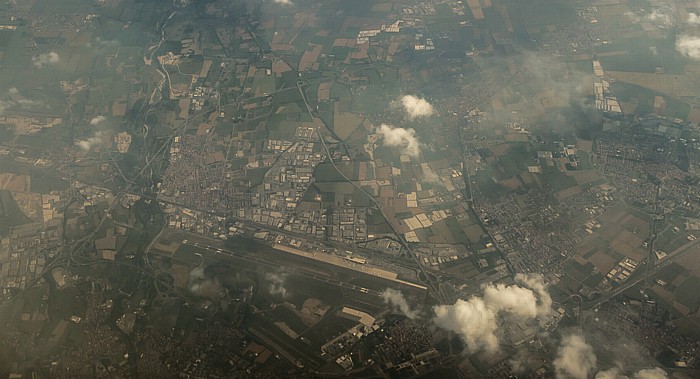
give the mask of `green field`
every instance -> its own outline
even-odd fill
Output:
[[[511,15],[512,18],[517,20],[520,16],[524,22],[526,27],[531,28],[543,28],[548,25],[560,25],[570,23],[576,20],[576,11],[574,3],[570,2],[553,2],[549,0],[535,0],[527,3],[527,6],[519,7],[522,11],[522,15]]]
[[[572,177],[568,176],[561,172],[559,170],[557,167],[552,167],[546,166],[542,168],[541,179],[543,183],[548,183],[553,189],[556,193],[557,192],[577,185],[576,180]]]
[[[333,117],[333,130],[342,140],[346,140],[360,125],[364,120],[364,118],[354,113],[346,112],[336,112]]]
[[[624,52],[624,54],[606,56],[600,56],[599,59],[604,70],[609,71],[617,71],[640,72],[654,73],[657,67],[663,67],[666,73],[679,74],[683,74],[686,61],[675,49],[675,36],[669,32],[668,37],[659,39],[653,39],[643,36],[618,40],[608,44],[599,46],[595,49],[599,53],[620,52]]]
[[[380,114],[386,110],[392,97],[387,96],[386,92],[384,89],[373,87],[368,87],[366,91],[363,92],[361,96],[353,96],[352,105],[352,110],[355,112],[371,115]]]
[[[0,235],[4,236],[8,234],[11,227],[29,222],[29,218],[24,214],[15,201],[10,191],[6,190],[0,190]]]
[[[591,162],[590,156],[587,152],[580,150],[577,153],[577,154],[579,158],[578,163],[578,169],[581,170],[586,170],[594,168]]]
[[[298,121],[285,119],[279,115],[274,115],[269,118],[267,126],[268,135],[268,139],[277,140],[281,140],[292,141],[294,138],[296,132],[296,128],[302,124]]]
[[[272,93],[275,89],[275,76],[269,75],[271,76],[266,75],[265,70],[261,69],[256,72],[252,86],[254,92],[256,96],[261,96],[265,93]]]
[[[324,162],[318,165],[314,173],[314,177],[317,182],[346,182],[346,180],[336,169],[331,163]]]
[[[456,243],[465,245],[466,246],[470,246],[475,241],[471,241],[465,232],[460,225],[460,224],[454,217],[450,217],[445,219],[445,223],[449,231]]]
[[[665,221],[661,227],[656,230],[658,230],[657,237],[654,243],[655,249],[667,252],[670,252],[683,245],[688,242],[686,233],[684,227],[684,220],[680,217],[671,214],[666,217]],[[674,231],[674,227],[678,227],[678,231]]]
[[[698,277],[691,275],[684,281],[679,285],[674,293],[674,297],[677,301],[686,306],[692,309],[696,309],[700,303],[700,281]]]
[[[622,82],[616,82],[611,85],[613,92],[621,102],[632,102],[636,101],[638,104],[634,114],[644,115],[654,111],[653,105],[655,96],[663,96],[666,104],[661,114],[677,118],[686,119],[690,110],[690,105],[682,101],[672,98],[648,88],[633,84]]]
[[[247,176],[247,177],[251,182],[251,188],[256,186],[262,183],[263,179],[269,168],[265,167],[260,168],[250,169],[246,170]]]
[[[179,69],[183,74],[190,75],[198,75],[202,69],[204,58],[201,56],[192,56],[190,57],[184,57],[180,59],[179,65]]]
[[[492,176],[485,171],[481,170],[471,177],[476,183],[476,185],[484,197],[491,199],[496,199],[506,194],[507,190],[492,178]]]
[[[496,173],[497,179],[504,180],[520,174],[527,169],[528,163],[534,163],[533,157],[534,153],[530,150],[530,146],[526,143],[514,143],[509,145],[508,153],[504,156],[498,158],[499,169]]]

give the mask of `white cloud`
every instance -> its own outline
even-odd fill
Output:
[[[32,61],[35,67],[40,68],[44,68],[50,65],[56,64],[61,60],[58,54],[54,52],[49,53],[43,53],[33,57]]]
[[[383,140],[385,146],[395,147],[399,147],[402,149],[402,153],[414,157],[419,156],[421,151],[419,142],[415,134],[415,130],[411,128],[406,129],[385,124],[381,124],[377,129],[377,132]]]
[[[528,288],[532,289],[536,293],[538,298],[537,307],[537,314],[541,317],[545,317],[551,314],[552,308],[552,300],[546,288],[542,275],[538,274],[520,274],[520,273],[515,276],[515,280],[523,284]]]
[[[389,288],[387,288],[382,294],[384,301],[388,304],[393,305],[403,314],[407,317],[413,319],[417,317],[419,313],[415,310],[412,310],[410,306],[405,298],[401,292],[401,291]]]
[[[503,284],[487,286],[484,290],[483,298],[486,304],[491,308],[497,311],[505,311],[528,318],[534,318],[538,315],[537,304],[537,300],[534,293],[529,289],[516,286],[507,286]]]
[[[90,120],[90,124],[94,126],[96,126],[106,121],[106,117],[101,115],[97,115],[99,116],[94,117]]]
[[[193,293],[200,296],[215,297],[221,292],[221,285],[217,278],[211,278],[206,275],[202,267],[196,267],[190,272],[188,280],[188,289]]]
[[[696,60],[700,60],[700,37],[698,37],[687,35],[679,35],[676,41],[676,50],[683,55],[689,58]]]
[[[628,377],[622,374],[622,372],[619,368],[615,367],[608,370],[598,372],[595,376],[595,379],[628,379]]]
[[[4,101],[0,101],[0,115],[4,114],[6,110],[14,105],[14,103],[12,102]]]
[[[37,107],[43,104],[41,101],[28,99],[19,99],[15,102],[19,107],[25,110],[35,109]]]
[[[282,273],[265,273],[265,278],[269,283],[268,289],[270,294],[285,297],[288,295],[288,292],[284,285],[286,279],[286,275]]]
[[[674,25],[673,10],[669,8],[656,8],[649,14],[644,18],[653,23],[659,24],[665,26],[670,26]]]
[[[643,369],[638,371],[632,375],[631,379],[667,379],[668,377],[667,373],[663,369],[659,368],[651,368],[647,369]],[[604,371],[599,372],[595,375],[595,379],[629,379],[630,377],[624,374],[622,370],[618,366]]]
[[[459,299],[454,305],[448,305],[438,306],[434,308],[436,314],[435,321],[436,325],[444,329],[456,332],[461,336],[471,351],[476,351],[480,349],[485,349],[489,351],[498,351],[498,339],[495,333],[497,326],[496,317],[496,313],[486,305],[482,298],[475,297],[466,301]]]
[[[551,306],[551,300],[540,279],[534,276],[520,276],[515,279],[526,285],[533,284],[534,290],[516,285],[492,284],[484,286],[484,293],[482,297],[473,297],[467,300],[458,300],[455,304],[438,306],[434,307],[435,316],[434,321],[436,325],[444,329],[456,332],[462,337],[470,351],[477,351],[482,349],[493,352],[498,350],[499,342],[496,333],[498,326],[498,320],[505,314],[523,321],[533,319],[544,312],[542,306]]]
[[[408,115],[409,119],[414,119],[418,117],[424,117],[431,116],[434,112],[433,106],[423,98],[419,98],[415,96],[411,95],[404,95],[400,100],[404,108]]]
[[[189,281],[192,282],[199,280],[204,280],[205,278],[204,269],[201,267],[195,267],[189,274]]]
[[[42,101],[36,100],[28,99],[22,96],[17,88],[13,86],[8,89],[8,100],[0,100],[0,114],[4,114],[7,109],[12,108],[26,110],[34,110],[41,106],[48,108]]]
[[[639,17],[634,13],[630,11],[626,11],[625,13],[624,11],[624,15],[630,19],[634,22],[638,22],[639,21]]]
[[[633,375],[633,379],[664,379],[669,378],[667,374],[663,369],[659,368],[653,368],[649,369],[644,369],[639,371]]]
[[[287,5],[293,5],[292,1],[288,0],[274,0],[274,3],[278,4]]]
[[[623,15],[627,17],[634,22],[638,22],[642,21],[659,25],[669,27],[675,25],[674,10],[669,7],[660,7],[652,10],[652,12],[641,17],[634,13],[630,11],[626,11]]]
[[[79,140],[75,142],[75,145],[81,149],[81,150],[88,151],[91,149],[92,143],[88,140]]]
[[[94,136],[83,140],[77,140],[75,143],[76,146],[82,150],[87,151],[91,150],[95,146],[102,145],[104,140],[105,135],[102,130],[97,130]],[[93,117],[90,121],[90,125],[97,127],[107,120],[105,116],[100,115]],[[192,271],[197,275],[198,271]]]
[[[700,15],[699,15],[695,13],[688,13],[686,20],[687,23],[690,24],[696,25],[700,25]]]
[[[77,140],[74,144],[82,150],[87,151],[91,150],[92,147],[100,145],[103,143],[103,134],[101,131],[97,131],[93,137],[88,138],[84,140]]]
[[[116,47],[121,45],[121,43],[117,40],[106,40],[99,37],[97,37],[96,40],[96,44],[101,47]]]
[[[588,344],[582,336],[578,335],[571,335],[564,337],[559,348],[557,356],[554,361],[554,365],[557,377],[563,379],[587,379],[589,374],[596,366],[597,360],[593,350],[592,346]]]

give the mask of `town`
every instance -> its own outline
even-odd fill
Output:
[[[421,1],[67,0],[29,0],[0,6],[0,246],[0,377],[92,378],[97,377],[355,377],[564,378],[612,377],[689,378],[700,376],[700,127],[698,30],[700,5],[692,1],[535,1],[527,5],[511,0]]]

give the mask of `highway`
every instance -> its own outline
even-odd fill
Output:
[[[35,276],[35,278],[28,282],[24,290],[17,292],[6,301],[0,303],[0,309],[6,304],[10,304],[12,300],[19,297],[28,289],[34,285],[46,274],[61,264],[65,264],[67,268],[72,263],[79,265],[89,263],[86,261],[80,261],[79,257],[87,246],[91,244],[96,234],[108,219],[108,217],[102,217],[95,228],[80,239],[74,242],[69,246],[65,246],[61,252],[54,257],[52,261],[48,263],[41,273]],[[206,115],[214,108],[212,108],[188,118],[178,130],[171,134],[152,157],[146,161],[145,165],[141,169],[135,176],[133,181],[127,182],[123,189],[111,190],[105,188],[104,190],[113,192],[116,196],[115,200],[104,212],[108,216],[119,203],[119,198],[125,194],[133,193],[131,190],[136,184],[135,178],[141,176],[150,166],[158,156],[164,152],[176,135],[182,134],[187,128],[193,120]],[[68,184],[72,186],[73,182]]]
[[[698,239],[689,242],[670,253],[658,264],[652,267],[647,267],[648,271],[643,275],[633,280],[628,281],[613,291],[594,301],[586,304],[586,308],[593,309],[610,300],[629,289],[655,275],[675,261],[688,253],[694,251],[699,254],[700,252],[693,249],[700,243],[700,239]],[[648,265],[651,265],[648,260],[644,262]],[[643,269],[640,266],[637,270]]]
[[[188,204],[179,203],[159,195],[157,199],[162,203],[184,208],[214,216],[226,217],[231,220],[245,224],[250,227],[276,234],[294,238],[298,238],[308,240],[309,236],[308,234],[276,228],[264,223],[255,222],[249,219],[237,217],[226,212],[199,208]],[[345,243],[328,240],[320,241],[327,246],[333,247],[342,251],[350,251],[365,256],[372,256],[379,252],[368,248],[362,248],[355,245],[350,245]],[[392,264],[417,273],[420,269],[414,265],[399,258],[395,258],[390,256],[382,256],[381,260],[388,262]],[[124,192],[135,195],[139,195],[138,193],[128,192]]]
[[[440,289],[439,283],[434,283],[432,274],[426,271],[419,258],[414,252],[401,233],[399,233],[386,215],[376,198],[369,193],[357,183],[349,178],[338,168],[333,160],[329,149],[324,139],[321,131],[322,127],[318,125],[317,120],[318,118],[313,115],[311,106],[306,97],[300,82],[297,82],[297,87],[306,106],[307,113],[311,118],[315,128],[314,128],[324,148],[327,157],[334,168],[345,180],[367,196],[380,213],[398,240],[411,257],[425,278],[425,283],[431,290],[437,299],[441,304],[445,303],[445,296]]]

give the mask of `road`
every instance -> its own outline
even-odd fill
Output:
[[[264,230],[274,234],[307,240],[310,238],[308,234],[276,228],[266,224],[255,222],[251,220],[234,216],[223,211],[217,211],[199,208],[186,204],[180,203],[158,196],[158,201],[162,203],[188,209],[210,215],[223,217],[246,225],[260,230]],[[346,244],[341,242],[331,241],[321,241],[325,245],[335,248],[341,251],[350,251],[364,256],[375,257],[371,259],[375,262],[379,260],[398,266],[404,269],[413,271],[415,275],[420,269],[402,259],[389,256],[378,251]],[[390,270],[392,269],[377,264],[377,267]],[[414,279],[405,279],[412,282]],[[128,192],[135,195],[139,194]]]
[[[586,304],[586,308],[593,309],[610,300],[629,289],[655,275],[675,261],[688,253],[693,251],[698,252],[694,249],[700,243],[700,239],[698,239],[689,242],[670,253],[657,265],[653,265],[646,260],[646,265],[652,265],[652,267],[647,267],[647,273],[633,280],[625,282],[624,284],[597,300]]]
[[[88,233],[80,239],[65,247],[44,269],[44,270],[26,285],[25,289],[16,293],[8,299],[0,304],[0,308],[7,304],[12,303],[12,300],[19,297],[28,289],[32,287],[46,274],[60,265],[65,263],[66,267],[71,263],[80,265],[88,263],[88,260],[78,258],[83,251],[85,247],[91,244],[96,234],[102,227],[108,218],[107,216],[101,218],[97,225],[92,232]],[[178,130],[171,134],[169,138],[164,142],[158,150],[145,164],[134,178],[141,176],[150,166],[159,155],[164,152],[166,148],[170,146],[170,142],[175,136],[183,133],[194,119],[204,116],[213,110],[214,108],[205,110],[191,118],[189,117]],[[104,212],[105,215],[109,215],[119,203],[119,198],[126,193],[131,193],[136,180],[127,183],[124,189],[111,191],[119,194],[115,200]],[[73,182],[68,185],[73,185]]]
[[[322,127],[318,125],[317,118],[313,115],[311,106],[306,97],[301,84],[298,81],[297,87],[306,106],[306,109],[314,124],[316,132],[324,148],[325,153],[334,169],[347,181],[363,193],[370,199],[387,223],[401,244],[412,258],[419,269],[425,278],[425,282],[431,290],[437,299],[441,304],[445,302],[445,296],[440,290],[439,283],[436,285],[432,279],[432,274],[427,272],[421,262],[419,257],[414,253],[402,234],[398,232],[392,223],[388,219],[381,206],[374,196],[368,192],[354,181],[349,178],[338,168],[333,160],[329,149],[322,135],[321,131]]]

